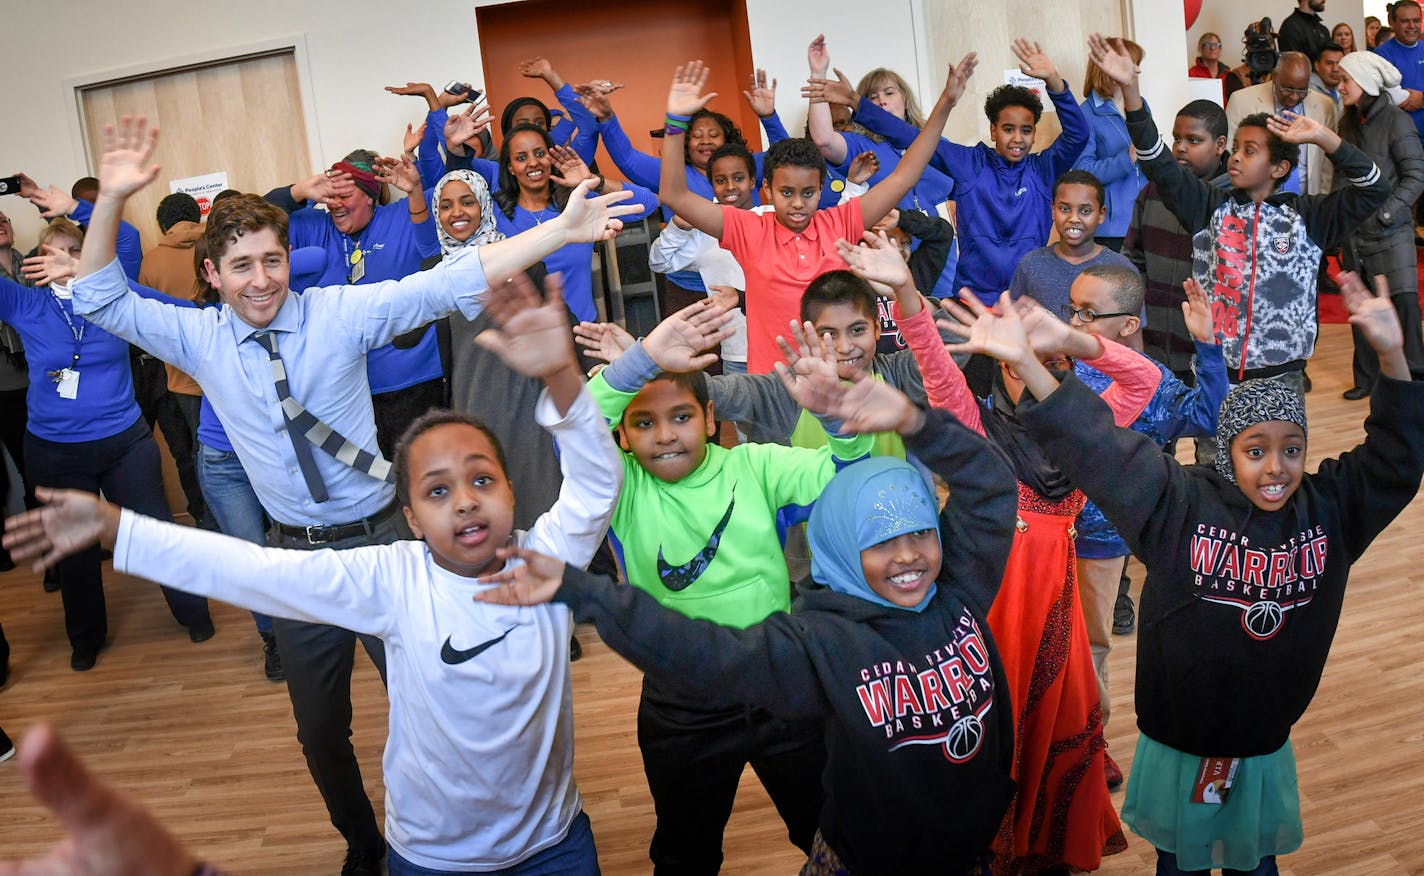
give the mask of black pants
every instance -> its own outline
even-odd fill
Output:
[[[1391,299],[1403,330],[1404,354],[1411,371],[1417,372],[1424,371],[1424,334],[1421,330],[1421,310],[1417,291],[1410,291],[1404,294],[1392,295]],[[1352,325],[1351,329],[1354,346],[1352,368],[1354,387],[1372,389],[1379,375],[1379,364],[1378,355],[1357,327]]]
[[[27,389],[0,391],[0,443],[9,454],[24,483],[24,503],[27,508],[33,508],[37,505],[32,488],[25,474],[24,451],[24,439],[27,423]],[[0,455],[0,536],[4,535],[6,510],[3,506],[9,495],[11,484],[7,466]],[[9,553],[0,547],[0,558],[7,557]]]
[[[172,521],[162,487],[158,447],[141,418],[125,430],[108,438],[70,443],[51,442],[26,432],[24,453],[28,482],[36,486],[66,488],[104,494],[110,502],[160,520]],[[107,638],[107,613],[102,585],[100,552],[96,546],[60,561],[56,567],[61,589],[67,635],[75,653],[96,654]],[[173,616],[186,627],[211,623],[206,599],[164,587],[162,591]]]
[[[393,458],[395,445],[408,427],[418,418],[433,408],[441,407],[444,403],[444,378],[438,378],[403,389],[385,393],[373,394],[372,399],[378,446],[382,455],[388,460]]]
[[[158,423],[175,463],[188,511],[196,524],[204,523],[208,515],[206,504],[196,472],[197,430],[201,406],[201,396],[168,392],[159,413]]]
[[[273,617],[273,628],[297,727],[297,734],[311,775],[327,807],[331,823],[345,839],[348,847],[373,855],[383,848],[383,837],[364,787],[359,764],[350,741],[352,710],[350,684],[358,638],[385,683],[386,667],[383,644],[380,639],[333,626]],[[394,522],[398,512],[393,508],[388,516],[374,525],[370,533],[313,546],[306,539],[282,535],[274,529],[268,531],[268,545],[289,549],[346,549],[375,544],[387,544],[398,540]]]
[[[1379,274],[1386,276],[1394,306],[1403,330],[1403,351],[1411,371],[1424,370],[1424,335],[1421,331],[1421,310],[1419,305],[1417,267],[1414,257],[1413,229],[1402,232],[1391,248],[1383,253],[1361,255],[1353,245],[1341,248],[1345,266],[1358,272],[1368,287],[1373,291],[1373,276]],[[1353,385],[1358,388],[1372,389],[1379,374],[1378,356],[1358,329],[1351,326],[1355,352],[1352,361]]]
[[[722,838],[744,768],[750,762],[786,825],[791,842],[809,855],[823,800],[821,777],[826,762],[822,722],[787,723],[757,709],[690,711],[649,696],[646,683],[638,714],[638,740],[658,821],[649,851],[656,876],[718,873],[722,860]]]

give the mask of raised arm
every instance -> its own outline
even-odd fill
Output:
[[[1335,166],[1348,180],[1348,185],[1330,194],[1303,198],[1296,204],[1305,221],[1307,233],[1320,247],[1329,249],[1378,209],[1390,195],[1391,187],[1372,160],[1357,148],[1343,141],[1337,133],[1309,117],[1287,112],[1270,117],[1267,121],[1268,129],[1286,142],[1320,147]]]
[[[1149,180],[1155,182],[1166,206],[1190,233],[1206,227],[1212,213],[1224,194],[1196,176],[1191,170],[1178,164],[1161,139],[1153,121],[1142,100],[1139,85],[1140,71],[1119,40],[1108,41],[1099,34],[1092,34],[1089,40],[1090,55],[1095,63],[1122,88],[1127,126],[1135,148],[1139,165]]]
[[[947,411],[973,431],[983,434],[979,405],[960,370],[947,351],[921,294],[911,281],[911,276],[897,249],[883,235],[866,232],[866,247],[858,247],[838,241],[837,248],[851,271],[862,278],[889,288],[894,296],[896,323],[919,368],[927,398],[931,406]]]
[[[661,159],[659,194],[664,204],[686,221],[716,239],[721,240],[724,228],[722,207],[690,191],[687,184],[684,146],[688,123],[693,113],[704,107],[715,94],[701,94],[709,73],[701,61],[693,61],[687,65],[679,67],[675,73],[667,104],[668,117]]]
[[[340,552],[326,550],[294,552],[261,547],[225,535],[154,520],[116,506],[85,492],[39,488],[36,493],[45,506],[8,520],[5,542],[17,559],[32,560],[40,567],[49,567],[62,558],[97,544],[113,550],[115,567],[122,572],[188,592],[220,599],[245,608],[284,617],[338,625],[359,632],[380,635],[389,631],[391,601],[399,596],[395,587],[375,574],[371,554],[390,548],[369,548]]]
[[[505,550],[505,556],[522,560],[522,564],[480,580],[497,586],[474,597],[478,600],[505,605],[533,605],[554,600],[568,605],[576,622],[594,622],[604,643],[645,672],[670,686],[760,706],[782,717],[816,717],[829,709],[805,643],[811,634],[795,616],[779,612],[743,630],[688,617],[661,605],[641,588],[619,585],[609,579],[572,568],[551,557],[520,549]]]
[[[605,147],[617,168],[630,180],[660,193],[661,164],[658,158],[639,151],[631,143],[616,114],[610,114],[600,125],[600,135]],[[663,152],[666,152],[666,140]]]
[[[961,98],[977,64],[977,55],[971,51],[957,64],[949,67],[946,85],[921,130],[889,175],[874,186],[861,198],[862,213],[866,229],[871,228],[889,212],[919,180],[939,144],[942,131],[950,112]]]
[[[1403,354],[1403,336],[1384,276],[1375,278],[1376,291],[1372,295],[1358,276],[1348,272],[1340,277],[1341,292],[1351,313],[1350,322],[1363,335],[1380,360],[1382,373],[1371,394],[1370,414],[1364,425],[1365,441],[1336,460],[1325,460],[1314,477],[1316,484],[1338,496],[1343,518],[1347,520],[1344,550],[1350,559],[1358,558],[1378,534],[1415,498],[1424,469],[1424,383],[1412,379]]]
[[[828,163],[833,166],[841,166],[848,156],[848,149],[844,137],[834,129],[829,104],[823,97],[810,100],[808,107],[808,124],[810,136]],[[808,46],[808,63],[811,81],[824,80],[831,68],[824,35],[820,34]]]
[[[906,449],[948,484],[949,497],[940,515],[941,539],[944,549],[942,568],[949,569],[955,583],[978,595],[981,610],[987,613],[1000,586],[1014,536],[1018,494],[1014,473],[1001,452],[990,444],[978,432],[967,427],[943,409],[927,411],[923,428],[904,436]]]
[[[133,193],[152,182],[158,174],[159,167],[148,163],[157,142],[158,128],[148,129],[145,118],[132,119],[126,116],[120,119],[118,126],[105,126],[104,151],[99,163],[100,190],[90,217],[78,273],[79,278],[95,273],[116,258],[116,244],[122,221],[122,213],[127,200]],[[137,265],[132,275],[137,277]]]

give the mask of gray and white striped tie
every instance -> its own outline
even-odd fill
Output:
[[[268,351],[276,392],[301,471],[314,500],[323,503],[328,497],[326,487],[311,453],[311,447],[315,445],[345,465],[379,480],[394,484],[394,473],[390,463],[378,454],[360,448],[305,409],[290,393],[284,363],[280,356],[275,331],[260,331],[251,336]]]

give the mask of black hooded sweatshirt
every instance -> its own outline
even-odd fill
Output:
[[[1415,497],[1424,469],[1424,383],[1380,379],[1372,395],[1365,442],[1307,475],[1284,507],[1271,513],[1258,509],[1237,486],[1209,467],[1180,465],[1143,434],[1116,428],[1106,405],[1074,377],[1044,401],[1020,405],[1019,417],[1046,453],[1106,515],[1148,569],[1141,600],[1135,696],[1139,730],[1151,738],[1181,752],[1205,758],[1267,755],[1281,748],[1316,691],[1339,619],[1349,569],[1374,539]]]
[[[943,555],[936,595],[921,613],[891,608],[814,585],[803,589],[790,614],[775,614],[743,631],[666,610],[644,592],[569,567],[555,599],[569,605],[577,622],[594,621],[602,640],[661,684],[722,699],[735,698],[788,719],[823,718],[826,738],[825,802],[819,822],[822,836],[855,876],[967,873],[987,851],[1012,798],[1013,717],[1001,665],[986,618],[1002,577],[1014,531],[1017,487],[1003,455],[943,411],[929,411],[925,427],[906,439],[906,448],[950,484],[950,498],[940,517]]]

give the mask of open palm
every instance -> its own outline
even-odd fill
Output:
[[[148,128],[145,117],[134,118],[123,116],[117,126],[105,125],[103,144],[104,150],[99,162],[98,175],[101,194],[127,197],[153,181],[160,170],[159,166],[149,164],[158,140],[158,127]]]
[[[486,330],[476,337],[476,343],[496,353],[512,369],[531,378],[547,377],[576,364],[566,307],[561,295],[562,283],[558,274],[550,274],[545,281],[545,299],[542,303],[531,281],[522,272],[506,283],[491,288],[487,296],[486,310],[500,327]]]
[[[1138,75],[1138,67],[1120,39],[1116,38],[1110,41],[1097,32],[1089,36],[1089,47],[1090,57],[1096,65],[1114,81],[1122,85],[1130,85]]]
[[[946,350],[952,354],[964,353],[968,354],[979,353],[1011,364],[1022,360],[1031,354],[1028,338],[1016,309],[1007,292],[1002,293],[997,307],[992,310],[984,306],[972,293],[965,290],[961,295],[961,304],[944,299],[941,303],[952,316],[967,328],[968,341],[945,345]]]
[[[705,87],[710,71],[700,60],[695,60],[676,69],[667,102],[667,114],[678,116],[690,116],[705,106],[717,94],[713,93],[703,95],[701,90]]]

